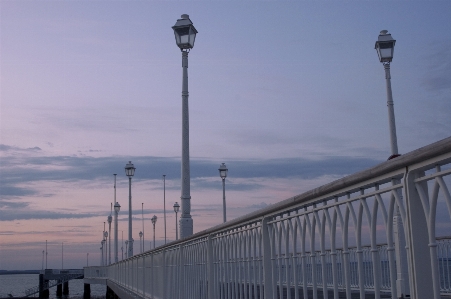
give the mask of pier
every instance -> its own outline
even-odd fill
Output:
[[[75,269],[71,270],[53,269],[46,269],[39,272],[39,285],[25,290],[25,297],[34,296],[38,294],[40,299],[49,298],[50,292],[50,288],[56,286],[56,294],[59,298],[64,295],[69,295],[69,281],[75,279],[83,279],[84,275],[83,270]]]
[[[451,137],[440,141],[387,161],[369,169],[351,175],[238,218],[107,266],[84,267],[84,284],[106,284],[108,298],[133,299],[245,299],[356,298],[403,298],[430,299],[451,298],[451,237],[436,237],[437,209],[448,216],[440,220],[440,225],[451,229],[451,180]]]

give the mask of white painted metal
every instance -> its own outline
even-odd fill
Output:
[[[395,225],[392,220],[397,213],[403,222],[407,248],[403,247],[408,263],[409,291],[412,299],[439,299],[441,295],[451,294],[451,238],[437,238],[437,213],[441,212],[440,227],[451,232],[451,198],[449,190],[451,183],[451,137],[436,144],[402,156],[369,170],[340,180],[243,217],[204,231],[179,241],[173,242],[107,267],[85,267],[85,279],[103,277],[133,292],[137,298],[184,298],[219,299],[251,298],[266,299],[285,298],[289,299],[318,298],[363,298],[369,294],[375,298],[385,297],[398,298],[398,257],[395,251]]]
[[[182,51],[182,65],[183,69],[182,92],[182,157],[181,170],[182,174],[181,191],[181,205],[182,213],[179,221],[180,227],[180,239],[193,235],[193,220],[190,214],[191,208],[190,201],[191,203],[190,188],[190,172],[189,149],[189,120],[188,99],[189,95],[188,90],[188,51]]]

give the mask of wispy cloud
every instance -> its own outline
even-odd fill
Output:
[[[3,198],[13,198],[33,195],[38,196],[51,196],[51,194],[40,194],[34,188],[31,183],[47,181],[58,182],[80,182],[88,180],[92,182],[105,183],[106,180],[110,180],[113,173],[123,174],[124,164],[131,159],[137,169],[134,178],[135,182],[153,180],[161,180],[163,173],[167,175],[167,181],[174,180],[175,184],[168,184],[168,190],[179,189],[178,181],[180,177],[180,159],[172,157],[154,157],[150,156],[128,157],[117,156],[109,157],[67,156],[48,156],[21,154],[16,151],[7,155],[0,166],[1,173],[0,194]],[[342,176],[362,170],[382,162],[376,159],[356,157],[330,157],[316,159],[292,158],[241,160],[232,160],[226,161],[229,169],[228,190],[247,191],[263,188],[257,179],[249,181],[253,178],[290,178],[311,179],[320,177],[325,175]],[[217,182],[219,161],[213,161],[209,159],[192,158],[190,163],[192,184],[197,189],[217,189],[221,187]],[[158,184],[154,189],[161,189],[163,184]],[[3,148],[13,148],[3,144]],[[25,149],[14,148],[19,151]]]
[[[98,214],[92,213],[64,213],[44,211],[34,210],[12,209],[5,210],[0,210],[0,220],[5,221],[19,220],[42,219],[64,219],[83,218],[87,218],[99,216]]]

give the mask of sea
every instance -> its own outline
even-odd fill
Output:
[[[25,290],[39,285],[39,274],[14,274],[0,275],[0,298],[10,297],[9,293],[14,297],[21,297],[25,296]],[[50,299],[76,299],[83,298],[84,284],[82,279],[76,279],[69,281],[69,296],[56,297],[56,285],[50,289]],[[91,284],[91,298],[96,298],[100,299],[105,298],[106,290],[106,286],[104,285]]]

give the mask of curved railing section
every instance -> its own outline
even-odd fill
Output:
[[[307,298],[364,298],[369,294],[375,298],[390,296],[394,298],[405,297],[429,299],[451,294],[451,248],[449,236],[451,232],[451,199],[449,189],[451,182],[451,137],[375,166],[370,169],[354,174],[247,215],[195,234],[190,237],[132,257],[107,267],[97,269],[110,282],[142,298],[228,298],[286,298],[290,299]],[[85,277],[96,276],[92,268],[85,268]]]

